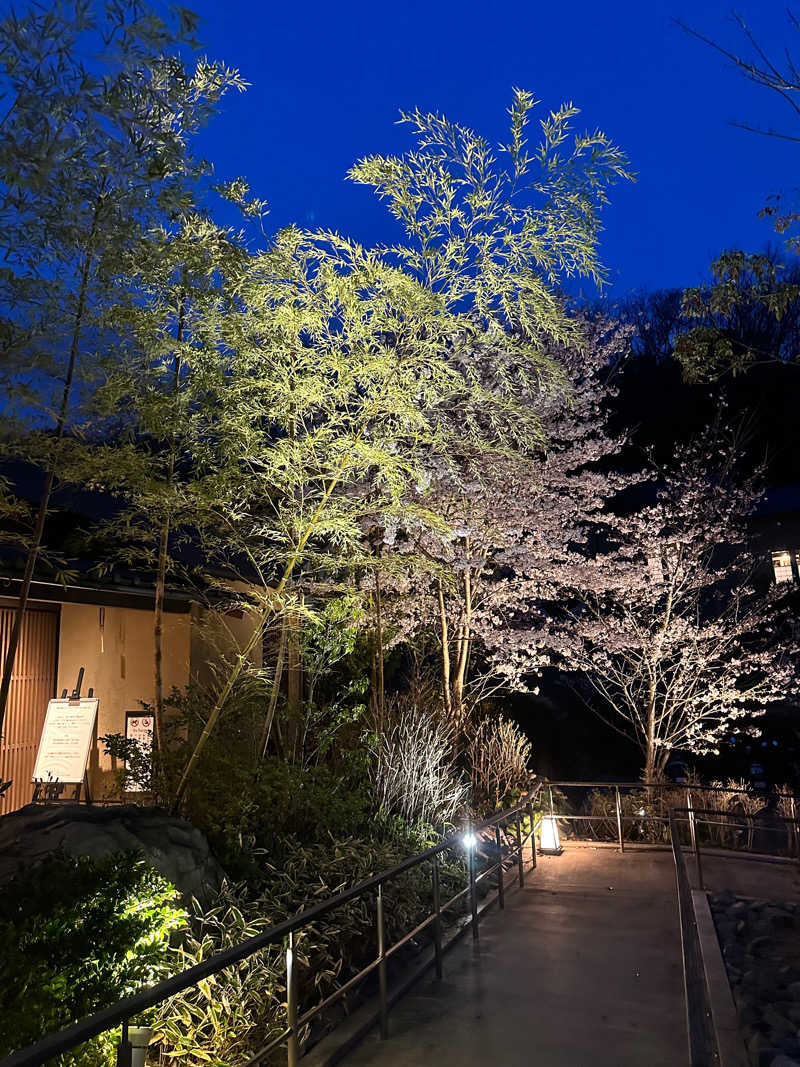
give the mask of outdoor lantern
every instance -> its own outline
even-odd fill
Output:
[[[556,817],[552,814],[542,816],[540,831],[540,846],[539,851],[544,854],[555,855],[560,855],[562,851]]]
[[[552,788],[548,787],[550,814],[542,816],[540,827],[540,840],[539,851],[544,854],[553,855],[561,855],[562,850],[557,822],[553,809]]]

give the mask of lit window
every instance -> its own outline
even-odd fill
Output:
[[[790,552],[786,550],[772,552],[772,560],[775,579],[776,583],[787,582],[791,582],[793,578],[792,567],[792,561]]]

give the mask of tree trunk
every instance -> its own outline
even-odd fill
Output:
[[[472,594],[471,573],[468,567],[464,573],[464,609],[463,620],[460,630],[457,666],[453,682],[453,707],[458,717],[463,715],[463,696],[466,679],[471,639],[472,607]],[[470,549],[469,538],[466,538],[466,549],[468,554]]]
[[[384,661],[382,618],[382,604],[380,578],[376,568],[375,574],[376,610],[376,695],[377,698],[376,705],[377,716],[380,730],[382,733],[385,726],[385,694]]]
[[[286,654],[288,627],[287,615],[284,615],[281,626],[278,651],[273,681],[267,713],[259,745],[259,749],[262,759],[265,758],[276,710],[282,678],[284,661]]]
[[[442,684],[445,709],[449,717],[452,711],[451,686],[451,671],[449,647],[449,634],[442,582],[440,577],[437,584],[442,652]]]
[[[261,640],[275,607],[267,606],[262,610],[251,635],[239,655],[215,701],[202,732],[187,763],[177,787],[171,810],[173,814],[177,813],[191,775],[228,698],[244,669],[249,655]],[[318,524],[330,498],[342,479],[347,465],[367,429],[366,421],[357,434],[350,450],[340,462],[336,472],[329,482],[303,533],[285,566],[279,582],[273,591],[273,604],[278,604],[290,580],[306,546]]]
[[[27,607],[34,572],[39,553],[55,479],[55,471],[51,465],[47,473],[24,571],[14,623],[9,639],[0,686],[0,737],[2,735],[12,675],[23,621]],[[54,438],[57,443],[63,438],[83,327],[90,274],[94,258],[94,244],[102,201],[99,195],[95,203],[93,217],[79,278],[78,299],[67,367],[59,410],[56,420]]]
[[[370,639],[370,707],[373,718],[377,725],[378,719],[377,696],[377,673],[376,650],[375,638],[373,633]]]
[[[303,682],[300,643],[300,622],[296,613],[292,612],[288,621],[287,648],[287,668],[288,672],[287,707],[288,712],[287,735],[287,746],[288,754],[292,761],[296,761],[299,735],[299,724],[303,693]]]
[[[163,621],[166,573],[168,558],[170,523],[169,502],[168,500],[160,530],[154,610],[154,678],[155,700],[155,744],[157,748],[161,745],[163,734]],[[171,489],[174,476],[176,453],[175,413],[174,412],[167,472],[167,491]],[[185,290],[181,296],[176,335],[177,345],[181,344],[183,340],[186,310]],[[176,353],[173,384],[173,393],[176,403],[179,391],[182,360],[179,348]]]
[[[644,781],[648,783],[654,781],[655,765],[655,747],[650,738],[648,736],[645,755]]]

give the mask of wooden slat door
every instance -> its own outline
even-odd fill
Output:
[[[0,813],[10,812],[30,802],[33,789],[31,779],[37,750],[48,702],[55,695],[59,610],[31,608],[26,612],[17,651],[0,747],[0,778],[12,781],[12,785],[0,800]],[[15,608],[0,606],[0,671],[3,665],[15,614]]]

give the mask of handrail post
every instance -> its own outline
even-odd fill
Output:
[[[495,825],[495,837],[497,852],[498,876],[497,880],[498,890],[498,904],[500,909],[504,909],[505,905],[504,896],[504,873],[502,857],[502,852],[501,833],[499,825]]]
[[[790,816],[792,820],[791,827],[791,835],[794,854],[800,864],[800,840],[798,836],[798,831],[796,817],[796,806],[793,792],[789,797]]]
[[[615,786],[615,800],[618,837],[620,852],[624,852],[624,847],[622,826],[621,803],[619,788],[619,786]]]
[[[388,1014],[387,981],[385,950],[384,914],[382,884],[379,883],[377,890],[377,937],[378,959],[380,1014],[380,1036],[383,1041],[388,1037]]]
[[[117,1067],[132,1067],[132,1047],[129,1040],[129,1022],[126,1018],[122,1023],[122,1029],[121,1040],[117,1050],[117,1057],[116,1059]]]
[[[531,868],[536,868],[537,862],[536,851],[535,832],[534,815],[532,802],[528,800],[527,807],[527,811],[530,823]]]
[[[705,890],[701,862],[699,840],[699,835],[694,835],[694,848],[699,890],[703,891]],[[694,818],[694,814],[692,812],[692,818]]]
[[[520,888],[524,888],[524,860],[522,848],[521,813],[518,812],[517,817],[516,832],[519,881]]]
[[[442,930],[440,900],[440,887],[439,854],[433,856],[433,867],[432,871],[433,881],[434,930],[435,970],[436,978],[441,980],[443,972],[442,965]]]
[[[469,859],[468,866],[472,923],[472,933],[473,941],[477,941],[479,937],[478,924],[477,889],[476,885],[475,862],[476,845],[469,847]]]
[[[286,954],[286,983],[287,999],[286,1003],[287,1025],[289,1032],[287,1043],[287,1059],[288,1067],[296,1067],[299,1059],[299,1049],[297,1023],[298,1013],[297,986],[297,976],[295,964],[295,937],[292,930],[288,935]]]
[[[687,806],[689,810],[689,815],[688,819],[690,832],[691,847],[696,853],[696,835],[695,818],[692,799],[691,791],[687,789]]]

